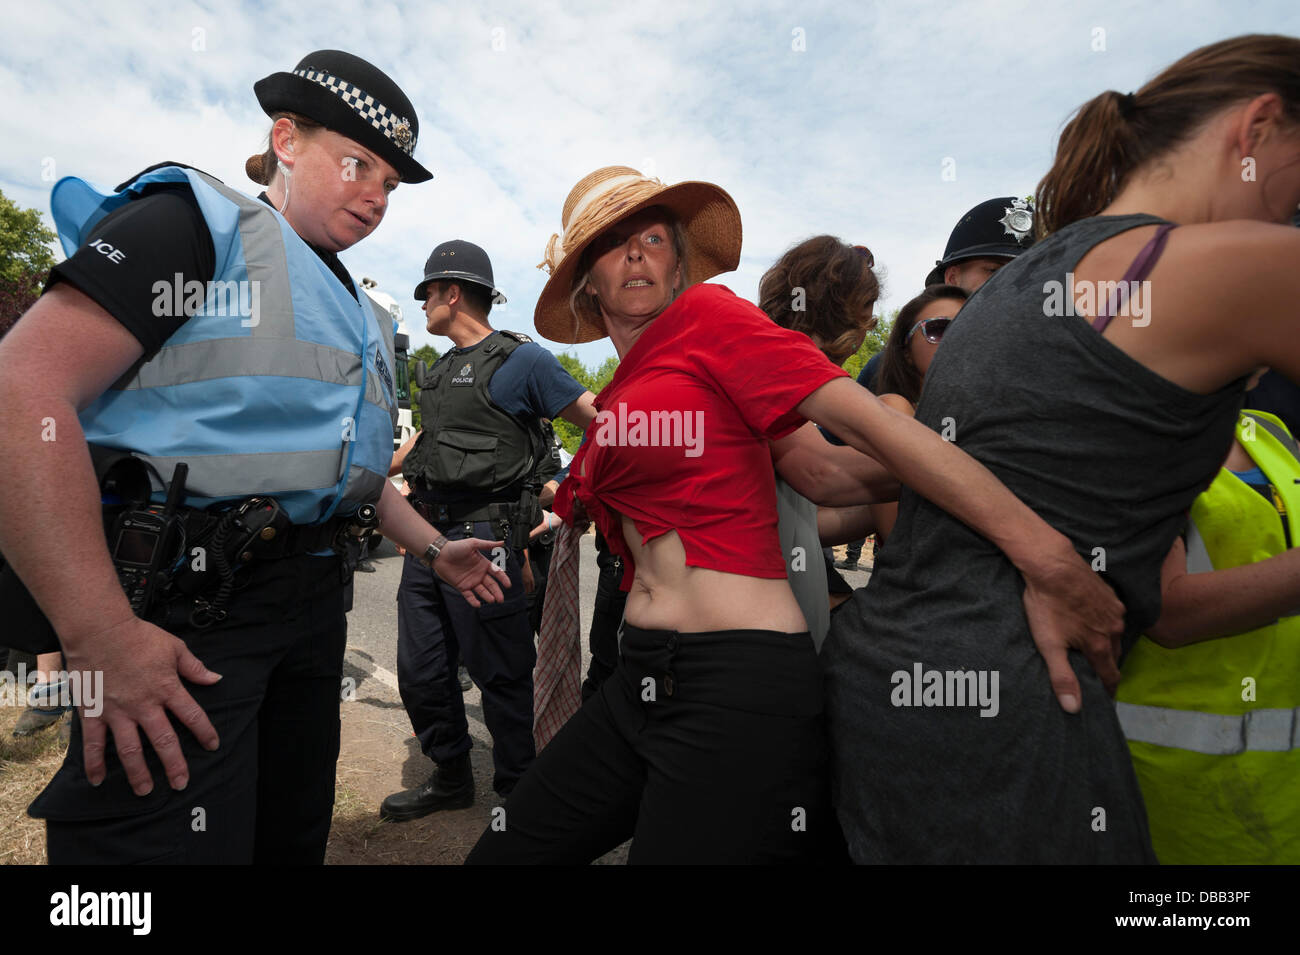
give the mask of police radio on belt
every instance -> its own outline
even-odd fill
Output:
[[[163,507],[144,505],[123,511],[115,518],[110,536],[112,560],[133,612],[138,616],[146,616],[158,595],[166,589],[171,571],[175,570],[175,555],[179,548],[183,556],[184,537],[183,521],[177,512],[183,494],[189,467],[181,462],[176,467]]]

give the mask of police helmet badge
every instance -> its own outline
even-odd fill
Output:
[[[1004,207],[1004,216],[998,221],[1004,228],[1006,234],[1014,237],[1018,244],[1033,231],[1033,210],[1027,200],[1017,198],[1012,200],[1012,207]]]
[[[406,119],[402,119],[393,126],[393,137],[398,145],[409,152],[412,147],[412,132],[410,124]]]

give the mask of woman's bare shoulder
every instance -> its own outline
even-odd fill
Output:
[[[1210,281],[1252,285],[1294,275],[1300,262],[1300,228],[1251,220],[1230,220],[1177,227],[1171,235],[1170,251],[1175,261],[1192,267],[1187,278],[1194,282]]]

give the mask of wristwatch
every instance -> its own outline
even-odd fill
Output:
[[[423,555],[419,558],[419,562],[430,569],[442,550],[447,545],[448,541],[444,534],[439,533],[433,542],[429,544]]]

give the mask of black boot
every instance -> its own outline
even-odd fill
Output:
[[[426,783],[418,787],[391,795],[383,801],[380,811],[381,820],[404,821],[420,818],[440,810],[468,808],[474,802],[474,781],[468,752],[445,763],[438,764],[434,772]]]

